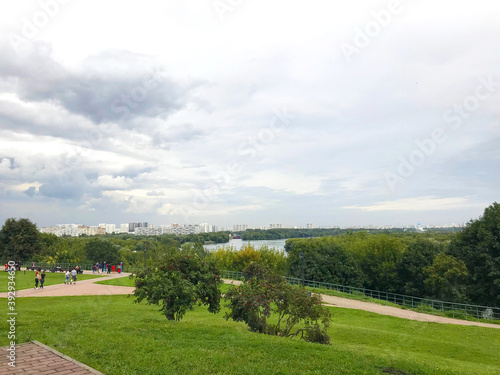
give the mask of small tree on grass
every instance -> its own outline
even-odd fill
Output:
[[[319,295],[311,295],[301,286],[293,286],[287,283],[286,279],[269,272],[264,266],[252,263],[242,272],[249,279],[239,286],[232,286],[225,296],[229,310],[225,315],[226,320],[241,321],[246,323],[251,331],[288,337],[298,336],[307,341],[329,344],[330,340],[327,332],[330,322],[330,311],[323,306]],[[267,321],[273,314],[275,318],[276,324],[271,324]]]
[[[219,275],[219,271],[213,262],[204,260],[197,256],[174,254],[166,257],[159,261],[155,266],[137,274],[135,283],[136,287],[134,294],[138,303],[145,299],[150,304],[161,305],[161,310],[168,320],[181,320],[186,312],[193,309],[196,304],[208,306],[208,311],[212,313],[219,313],[221,293],[220,286],[222,282]]]

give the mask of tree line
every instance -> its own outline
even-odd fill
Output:
[[[275,229],[248,229],[242,232],[241,231],[242,240],[246,241],[263,240],[276,240],[292,238],[309,238],[329,236],[336,236],[347,233],[363,232],[366,229],[351,229],[329,228],[277,228]],[[396,234],[409,232],[414,233],[416,229],[400,228],[392,228],[390,229],[370,229],[369,233],[379,233]],[[430,232],[447,233],[451,233],[459,231],[459,228],[444,228],[442,229],[431,229]]]
[[[203,245],[212,234],[180,236],[168,235],[145,237],[147,236],[118,235],[103,237],[58,237],[37,232],[36,225],[26,219],[7,219],[0,232],[0,257],[4,260],[14,260],[56,263],[92,263],[106,261],[110,263],[123,262],[125,267],[143,267],[144,263],[151,264],[162,256],[179,251],[196,255],[201,258],[212,259],[220,270],[241,271],[253,262],[262,264],[277,274],[336,284],[346,285],[427,298],[500,307],[500,204],[492,203],[478,219],[471,220],[460,233],[415,233],[345,232],[333,236],[314,238],[294,238],[287,240],[284,252],[266,247],[256,249],[248,243],[239,250],[227,246],[211,252],[204,250]],[[220,232],[216,238],[229,238],[229,232]]]
[[[286,242],[285,249],[287,253],[288,275],[301,278],[303,273],[306,279],[353,286],[426,298],[433,298],[446,301],[468,303],[490,306],[500,307],[500,205],[495,203],[485,209],[484,214],[476,220],[471,220],[461,232],[454,234],[431,233],[411,234],[369,234],[365,232],[345,234],[339,236],[310,239],[291,239]]]
[[[143,265],[145,261],[152,261],[162,254],[169,253],[176,249],[196,249],[199,253],[204,253],[203,244],[209,242],[229,242],[229,231],[222,232],[179,235],[167,234],[156,236],[136,236],[132,234],[119,234],[99,236],[88,236],[72,237],[68,236],[58,237],[52,234],[40,233],[35,224],[26,218],[17,219],[9,218],[5,222],[0,231],[0,260],[26,261],[38,263],[65,264],[92,264],[105,261],[109,264],[117,264],[122,261],[125,267],[138,267]]]

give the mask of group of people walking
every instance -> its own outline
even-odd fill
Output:
[[[43,289],[43,286],[45,281],[46,273],[45,275],[45,270],[41,271],[41,273],[38,269],[35,274],[35,284],[34,289]],[[68,269],[65,274],[65,284],[76,284],[78,271],[79,270],[76,269],[80,267],[76,267],[70,272]]]
[[[76,268],[74,268],[71,272],[68,270],[66,271],[65,276],[65,284],[76,284],[77,279],[77,275],[78,273]]]
[[[93,273],[113,273],[117,272],[121,274],[122,268],[121,264],[117,266],[109,264],[108,265],[105,261],[104,263],[97,263],[92,267]]]
[[[45,277],[46,277],[45,271],[43,271],[40,273],[41,272],[37,270],[35,276],[35,287],[33,288],[37,289],[39,288],[38,286],[40,283],[40,289],[43,289],[43,285],[45,281]]]

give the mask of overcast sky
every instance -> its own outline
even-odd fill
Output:
[[[8,217],[28,217],[40,227],[70,222],[88,225],[142,221],[157,224],[209,222],[218,225],[248,224],[254,226],[276,223],[288,225],[398,225],[463,223],[482,214],[485,207],[499,200],[500,182],[500,42],[499,3],[491,1],[375,1],[205,0],[135,1],[44,0],[0,3],[0,224]]]

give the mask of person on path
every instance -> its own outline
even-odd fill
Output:
[[[71,272],[72,282],[76,284],[77,278],[77,273],[76,269],[73,269]]]
[[[65,276],[65,284],[70,284],[70,274],[69,270],[67,270]]]
[[[111,265],[109,264],[107,264],[107,273],[110,274],[111,272]]]
[[[40,279],[39,276],[39,271],[36,271],[35,278],[35,287],[33,288],[38,289],[38,284]]]
[[[46,275],[44,270],[41,274],[40,285],[40,289],[43,289],[43,285],[45,280]]]
[[[112,265],[111,270],[112,268],[112,273],[115,273],[115,265]]]

